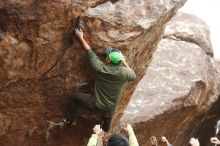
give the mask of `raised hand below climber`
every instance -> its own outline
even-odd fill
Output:
[[[218,138],[216,137],[211,137],[210,140],[211,143],[216,145],[220,145],[220,142]]]
[[[199,139],[193,138],[191,138],[189,142],[190,145],[193,146],[200,146],[200,144],[198,140]]]
[[[75,28],[75,34],[79,39],[87,53],[89,61],[92,67],[96,71],[95,90],[94,95],[86,94],[85,93],[73,92],[71,99],[67,107],[66,118],[67,120],[75,123],[77,118],[77,105],[81,105],[87,108],[92,112],[101,117],[102,123],[101,127],[105,132],[109,131],[111,124],[112,117],[118,102],[120,98],[122,89],[124,84],[128,81],[132,81],[136,79],[136,75],[134,71],[129,67],[124,58],[120,50],[111,48],[106,48],[105,52],[107,57],[106,56],[105,62],[101,61],[96,55],[86,41],[83,36],[83,31]]]
[[[127,124],[127,127],[123,128],[128,132],[128,137],[129,137],[128,139],[122,135],[118,134],[115,134],[111,135],[109,139],[108,138],[107,146],[139,146],[138,142],[132,127],[130,124]],[[100,125],[97,125],[93,128],[94,134],[92,134],[87,145],[88,146],[103,146],[101,135],[102,133],[102,128],[101,130]]]
[[[169,142],[165,136],[162,136],[161,138],[163,142],[165,142],[167,146],[173,146],[173,145],[169,143]]]

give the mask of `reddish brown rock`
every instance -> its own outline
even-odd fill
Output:
[[[153,56],[153,60],[146,71],[146,73],[138,85],[126,110],[121,120],[121,124],[128,123],[133,123],[140,145],[145,146],[150,146],[149,142],[149,138],[153,135],[159,138],[165,135],[173,145],[183,146],[187,146],[189,141],[190,137],[198,137],[199,128],[201,123],[208,117],[207,113],[212,108],[213,104],[217,101],[219,93],[215,65],[211,53],[212,55],[211,43],[209,37],[209,33],[207,25],[199,19],[191,15],[182,13],[178,13],[167,25],[165,32],[165,36],[159,44],[158,48]]]
[[[84,30],[86,39],[95,51],[99,51],[105,47],[116,47],[122,50],[126,57],[128,62],[136,72],[138,77],[137,81],[126,86],[123,95],[116,118],[123,112],[137,83],[141,78],[150,61],[156,47],[162,36],[165,25],[181,6],[184,4],[185,0],[181,0],[175,1],[171,0],[165,1],[143,0],[139,1],[129,0],[113,0],[110,2],[106,0],[85,1],[81,0],[74,1],[70,0],[62,0],[58,1],[48,0],[44,1],[40,0],[36,0],[32,1],[28,0],[9,0],[5,1],[0,1],[0,95],[0,117],[1,121],[0,126],[0,145],[49,145],[85,145],[91,133],[92,128],[96,121],[80,118],[77,127],[51,130],[49,137],[47,132],[48,124],[47,120],[63,119],[63,111],[73,88],[77,88],[72,83],[89,83],[86,87],[76,89],[78,90],[91,93],[93,90],[94,72],[88,63],[86,52],[82,50],[80,45],[74,38],[72,41],[72,29],[76,19],[79,14],[84,22]]]

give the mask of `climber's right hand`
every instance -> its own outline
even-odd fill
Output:
[[[81,39],[83,39],[83,31],[81,29],[77,29],[76,27],[75,32],[75,34]]]

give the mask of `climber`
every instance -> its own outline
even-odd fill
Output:
[[[103,63],[96,55],[85,40],[84,41],[83,33],[81,29],[75,29],[75,33],[77,37],[78,37],[84,48],[87,52],[90,63],[92,67],[96,72],[95,89],[94,95],[87,94],[78,92],[73,92],[72,96],[67,108],[66,119],[76,125],[77,115],[77,105],[80,104],[84,106],[97,115],[101,117],[102,123],[102,128],[105,132],[109,131],[111,124],[112,116],[119,100],[121,91],[126,81],[131,81],[136,79],[136,75],[134,71],[129,67],[124,58],[121,52],[117,49],[107,48],[105,52],[107,57]],[[122,67],[121,63],[124,65]]]
[[[111,136],[108,140],[107,145],[108,146],[139,146],[139,145],[134,132],[133,129],[130,124],[127,124],[127,127],[124,129],[128,132],[129,138],[129,140],[125,137],[121,135],[116,134],[112,135]],[[97,126],[94,126],[93,130],[95,134],[91,134],[93,135],[91,136],[87,145],[88,146],[102,146],[102,128],[101,130],[100,125],[95,125]]]

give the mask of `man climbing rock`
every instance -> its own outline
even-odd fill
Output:
[[[102,128],[105,132],[109,131],[111,124],[112,116],[119,100],[122,88],[126,81],[131,81],[136,79],[136,75],[134,71],[129,67],[124,58],[121,52],[117,49],[107,48],[105,52],[107,55],[105,62],[101,61],[96,55],[85,40],[84,41],[83,33],[81,29],[76,29],[75,32],[76,35],[82,43],[83,47],[87,52],[90,63],[92,67],[96,72],[95,89],[94,95],[86,94],[85,93],[73,92],[72,97],[71,95],[71,100],[67,108],[66,119],[75,125],[77,117],[77,105],[81,105],[89,109],[95,114],[100,116],[102,121]],[[123,64],[124,66],[120,65]]]

